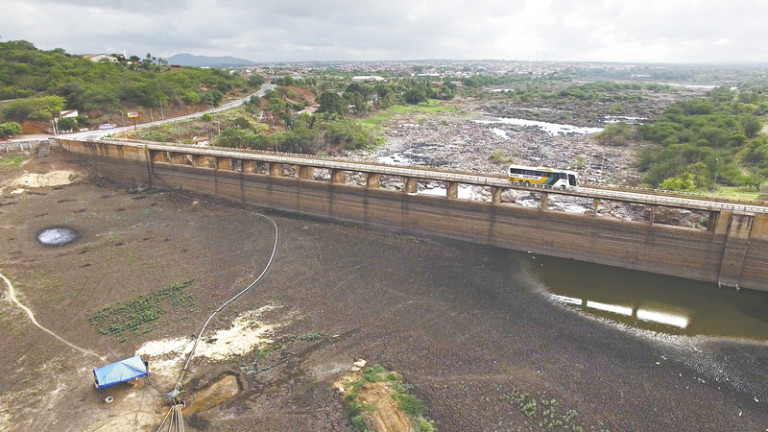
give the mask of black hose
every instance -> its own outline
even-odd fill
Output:
[[[202,327],[196,338],[180,376],[173,390],[166,395],[170,399],[176,396],[180,393],[180,389],[183,379],[200,340],[209,323],[214,316],[252,288],[262,279],[269,269],[276,255],[279,233],[278,227],[275,221],[269,217],[260,213],[252,212],[255,214],[271,222],[274,228],[274,242],[270,258],[261,274],[245,288],[225,302],[210,315]],[[188,198],[173,191],[176,194],[184,198]]]

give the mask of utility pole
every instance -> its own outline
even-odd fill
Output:
[[[716,188],[716,183],[719,171],[719,158],[716,158],[717,167],[713,183],[712,192],[715,192]]]

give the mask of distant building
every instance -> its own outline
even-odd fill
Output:
[[[90,60],[94,62],[105,61],[114,62],[118,62],[118,58],[114,56],[103,54],[90,54],[86,55],[81,56],[86,59]]]
[[[368,82],[376,82],[385,81],[385,78],[384,78],[380,76],[356,76],[352,78],[352,82],[357,82],[361,81]]]
[[[64,110],[66,111],[61,111],[59,117],[62,118],[74,118],[78,116],[79,114],[78,110]]]

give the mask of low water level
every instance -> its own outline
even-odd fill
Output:
[[[587,313],[638,328],[679,335],[702,335],[768,341],[768,293],[746,290],[736,291],[730,288],[720,288],[713,284],[563,259],[531,255],[530,259],[539,279],[547,288],[551,297],[565,306],[582,310]]]
[[[73,241],[77,238],[77,233],[72,229],[61,227],[54,227],[52,228],[44,229],[37,234],[37,238],[40,243],[47,246],[61,246],[69,243]]]

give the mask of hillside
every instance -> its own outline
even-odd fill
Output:
[[[128,111],[150,110],[184,112],[197,109],[202,105],[218,105],[226,95],[238,96],[259,86],[263,81],[259,75],[246,79],[237,74],[218,69],[205,69],[190,67],[169,67],[166,61],[148,55],[143,59],[134,56],[128,59],[120,57],[117,62],[102,61],[94,62],[58,49],[43,52],[27,41],[0,42],[0,101],[10,101],[3,104],[0,113],[0,120],[21,122],[28,120],[47,122],[64,109],[78,110],[80,114],[91,118],[121,116]]]

